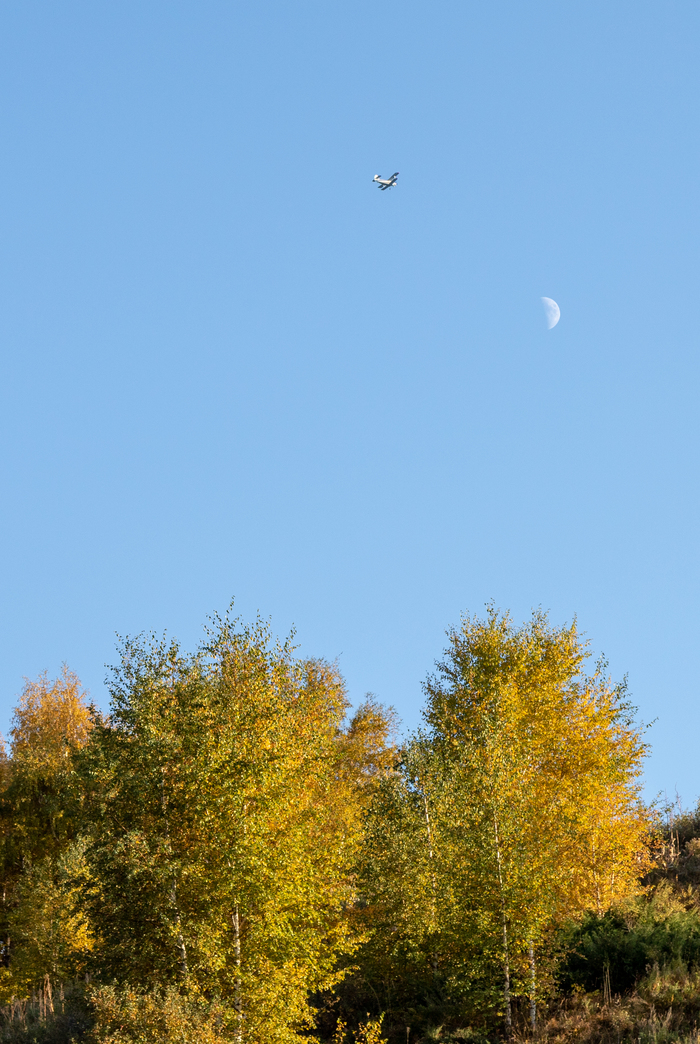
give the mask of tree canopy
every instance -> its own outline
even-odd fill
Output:
[[[556,980],[560,942],[601,918],[617,926],[620,907],[642,893],[650,859],[650,814],[641,801],[641,770],[646,749],[624,686],[611,684],[603,662],[586,673],[587,648],[575,624],[556,627],[539,611],[522,626],[490,606],[484,619],[466,616],[448,634],[448,647],[425,684],[423,725],[400,742],[396,714],[369,695],[353,711],[337,664],[298,655],[292,640],[276,641],[267,624],[215,616],[198,648],[188,653],[174,640],[149,636],[123,640],[110,680],[111,704],[104,714],[91,705],[73,673],[26,683],[15,712],[8,751],[0,759],[3,897],[1,997],[20,1006],[39,996],[45,1013],[76,984],[90,996],[95,1042],[203,1040],[254,1044],[346,1037],[354,1025],[357,1040],[377,1040],[398,1025],[448,1018],[511,1032],[515,1011],[526,1005],[531,1021]]]

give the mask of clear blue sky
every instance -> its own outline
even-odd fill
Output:
[[[339,659],[354,700],[370,689],[417,725],[422,680],[443,647],[445,628],[491,599],[521,620],[540,605],[560,624],[575,615],[616,678],[626,673],[653,746],[647,789],[697,797],[699,577],[698,560],[698,292],[700,277],[700,6],[694,1],[604,0],[459,2],[148,0],[110,2],[11,0],[0,8],[0,378],[2,602],[1,723],[5,729],[22,678],[67,661],[103,703],[105,664],[114,661],[115,634],[167,629],[191,648],[208,613],[235,602],[246,619],[261,611],[281,634],[295,623],[303,652]],[[539,298],[558,300],[562,321],[548,333]],[[398,188],[381,194],[370,179],[400,170]]]

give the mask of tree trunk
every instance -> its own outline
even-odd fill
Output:
[[[182,932],[181,924],[181,920],[177,898],[176,879],[173,875],[171,891],[171,902],[174,910],[177,929],[176,941],[180,956],[180,974],[183,979],[187,979],[189,974],[188,967],[186,946]]]
[[[180,975],[183,980],[188,978],[189,973],[188,968],[186,944],[182,932],[182,924],[177,897],[177,874],[173,872],[170,894],[171,906],[175,915],[176,931],[176,940],[179,956]],[[164,772],[161,771],[161,802],[165,825],[165,833],[169,854],[173,855],[169,829],[169,818],[167,810],[165,794],[165,781]]]
[[[504,1015],[506,1032],[509,1037],[512,1030],[512,1010],[510,986],[510,976],[508,926],[503,883],[502,864],[498,826],[495,815],[493,820],[500,895],[503,943],[504,1009]]]
[[[436,879],[434,869],[434,854],[432,837],[432,833],[427,796],[423,789],[422,793],[424,808],[424,814],[426,826],[428,843],[429,858],[431,870],[431,877],[433,898],[432,917],[433,926],[434,928],[436,917]]]
[[[530,984],[530,1020],[532,1033],[534,1036],[536,1029],[537,1010],[536,987],[536,969],[534,949],[532,941],[528,942],[528,951],[531,983]]]
[[[44,1002],[45,1016],[49,1013],[54,1016],[54,1008],[51,983],[49,975],[47,973],[44,977],[44,984],[43,988],[44,994]]]
[[[432,896],[431,917],[431,927],[434,932],[437,919],[436,898],[437,889],[436,886],[436,878],[434,868],[434,856],[432,832],[427,796],[424,789],[420,787],[419,779],[416,779],[423,801],[425,822],[426,826],[428,845],[429,858],[431,873]],[[437,969],[438,965],[437,956],[434,952],[432,956],[432,963],[433,977],[437,977]]]
[[[234,952],[236,972],[234,983],[234,991],[233,1006],[236,1013],[236,1029],[234,1035],[235,1044],[242,1044],[243,1040],[243,1013],[241,979],[241,954],[240,921],[238,904],[236,904],[232,919],[234,934]]]

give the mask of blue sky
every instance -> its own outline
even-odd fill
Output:
[[[700,793],[695,752],[700,716],[696,665],[698,628],[698,287],[700,276],[700,6],[690,2],[434,2],[250,2],[121,0],[113,3],[11,1],[0,9],[0,368],[1,724],[4,730],[23,677],[69,664],[103,703],[105,664],[114,661],[115,634],[165,629],[193,647],[207,615],[235,599],[244,618],[261,611],[281,634],[296,624],[302,652],[338,658],[355,701],[367,690],[394,704],[409,728],[418,723],[422,680],[443,647],[445,628],[491,599],[521,620],[540,605],[560,624],[576,614],[596,653],[605,652],[615,678],[625,674],[649,732],[648,794],[678,789],[688,804]],[[558,300],[562,321],[547,332],[540,296]],[[400,170],[398,188],[381,194],[370,179]]]

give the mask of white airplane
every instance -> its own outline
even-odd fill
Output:
[[[380,174],[374,175],[373,181],[377,183],[382,191],[383,191],[392,187],[396,184],[396,180],[400,172],[393,173],[389,179],[382,179]]]

